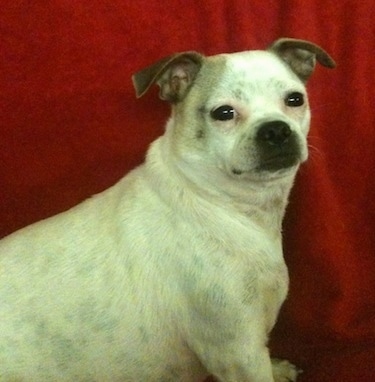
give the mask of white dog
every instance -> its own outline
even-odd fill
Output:
[[[135,75],[133,79],[138,97],[143,95],[153,83],[159,84],[161,98],[172,102],[172,114],[164,135],[152,144],[145,163],[130,173],[113,187],[68,211],[20,230],[0,241],[0,382],[38,381],[111,382],[147,381],[152,382],[199,382],[210,373],[223,382],[252,382],[295,381],[298,371],[286,361],[271,361],[267,347],[267,339],[288,289],[288,276],[281,249],[281,224],[289,192],[298,167],[308,156],[306,140],[310,116],[304,83],[313,71],[316,61],[327,67],[334,67],[334,62],[324,50],[309,42],[291,39],[279,39],[265,51],[251,51],[206,57],[194,52],[179,53],[160,61]]]

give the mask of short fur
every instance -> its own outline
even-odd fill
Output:
[[[223,382],[264,382],[296,380],[298,371],[286,361],[271,361],[267,347],[267,340],[288,289],[288,274],[281,249],[281,225],[290,189],[299,165],[308,158],[306,139],[310,115],[304,83],[313,70],[316,59],[325,66],[334,67],[333,61],[323,50],[310,43],[281,38],[266,51],[252,51],[208,57],[192,52],[173,55],[136,74],[133,81],[139,97],[154,83],[159,83],[162,98],[172,102],[172,114],[164,134],[151,145],[146,161],[111,188],[68,211],[20,230],[0,241],[0,382],[39,381],[98,381],[198,382],[210,373]],[[296,93],[306,100],[300,105],[291,104]]]

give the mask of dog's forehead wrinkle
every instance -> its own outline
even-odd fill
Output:
[[[233,98],[242,102],[249,103],[253,97],[257,97],[268,96],[274,98],[281,97],[289,91],[303,91],[304,87],[302,83],[289,68],[275,56],[269,52],[257,51],[249,51],[251,52],[236,53],[229,55],[223,55],[224,60],[216,61],[210,64],[216,68],[215,73],[215,77],[209,76],[210,80],[201,77],[202,83],[199,87],[203,87],[207,92],[205,96],[209,100],[213,102],[217,99],[228,99]],[[208,84],[213,84],[214,82],[216,86],[212,87]]]
[[[284,95],[284,92],[288,91],[288,89],[294,88],[293,84],[280,80],[276,78],[271,78],[264,82],[252,81],[241,81],[235,84],[232,91],[230,92],[233,97],[241,101],[248,103],[253,99],[257,97],[262,97],[264,96],[272,98],[278,98]]]

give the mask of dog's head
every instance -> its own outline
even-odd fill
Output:
[[[244,179],[271,179],[294,173],[300,163],[307,159],[308,154],[306,141],[310,120],[310,113],[305,84],[312,73],[317,62],[332,69],[335,65],[331,57],[321,48],[309,42],[287,38],[277,40],[265,51],[251,51],[207,57],[195,52],[178,53],[164,59],[134,75],[133,80],[137,95],[141,96],[156,82],[160,87],[160,98],[173,103],[173,113],[167,131],[173,143],[173,152],[181,163],[186,163],[205,173],[203,167],[211,171],[218,171],[226,176]]]

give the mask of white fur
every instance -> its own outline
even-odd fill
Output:
[[[286,93],[297,90],[306,93],[302,82],[274,53],[260,51],[219,56],[221,78],[210,78],[211,68],[217,64],[207,59],[186,98],[175,106],[165,134],[152,144],[145,163],[133,171],[111,188],[68,211],[20,230],[0,242],[0,381],[99,381],[198,382],[211,372],[222,382],[265,382],[295,380],[298,372],[288,363],[278,363],[273,376],[267,345],[268,335],[275,322],[279,308],[287,294],[288,277],[281,246],[281,222],[298,165],[276,172],[256,172],[258,157],[253,137],[260,122],[275,119],[285,121],[298,137],[301,150],[300,163],[307,158],[306,136],[309,123],[309,109],[307,104],[297,110],[286,107],[283,102]],[[209,110],[223,104],[232,104],[238,114],[235,121],[219,122],[210,120]],[[204,138],[198,139],[195,135],[198,123],[204,124]],[[200,123],[194,117],[198,106],[203,106]],[[233,175],[232,167],[239,167],[244,173]]]

